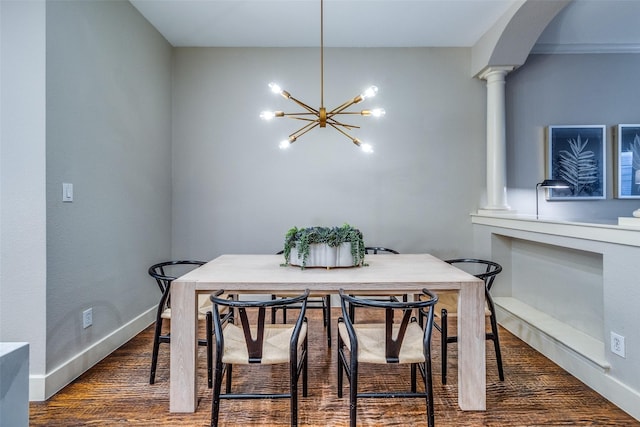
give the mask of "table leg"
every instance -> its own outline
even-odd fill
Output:
[[[196,376],[197,342],[197,299],[195,282],[185,282],[173,281],[171,292],[171,307],[172,311],[171,326],[171,339],[170,346],[171,350],[170,363],[170,412],[195,412],[196,408],[197,374]]]
[[[486,370],[484,298],[484,283],[480,280],[475,284],[466,283],[462,285],[458,300],[458,395],[459,405],[462,410],[486,410]]]

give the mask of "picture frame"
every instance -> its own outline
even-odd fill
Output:
[[[606,125],[582,125],[560,126],[548,126],[546,146],[546,171],[548,179],[560,179],[565,181],[569,184],[569,188],[548,189],[547,200],[593,200],[606,198]]]
[[[615,197],[621,199],[640,199],[640,124],[619,124],[615,129],[615,135],[614,139],[616,143],[614,163],[614,167],[616,175],[615,184]]]

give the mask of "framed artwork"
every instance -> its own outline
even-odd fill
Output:
[[[640,199],[640,124],[619,124],[616,129],[616,145],[615,170],[616,174],[615,189],[615,197],[622,199]]]
[[[565,189],[548,189],[547,200],[583,200],[606,199],[606,125],[585,125],[583,126],[548,126],[546,150],[546,168],[548,179],[560,179],[566,181],[570,187]]]

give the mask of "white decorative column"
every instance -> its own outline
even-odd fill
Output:
[[[487,122],[486,133],[487,161],[486,170],[487,204],[483,210],[488,211],[510,211],[507,201],[506,186],[506,135],[505,102],[505,77],[507,73],[513,70],[515,66],[496,66],[486,68],[478,77],[487,81]]]

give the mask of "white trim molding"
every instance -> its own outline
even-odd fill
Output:
[[[609,43],[605,44],[595,43],[558,44],[550,43],[539,43],[534,45],[530,53],[533,54],[624,54],[631,53],[635,54],[640,53],[640,43],[627,43],[621,44],[617,43],[613,44]]]
[[[79,353],[61,365],[44,375],[29,375],[29,401],[43,401],[48,399],[74,380],[142,331],[155,321],[157,307],[153,307],[148,310],[94,344],[90,347]]]

